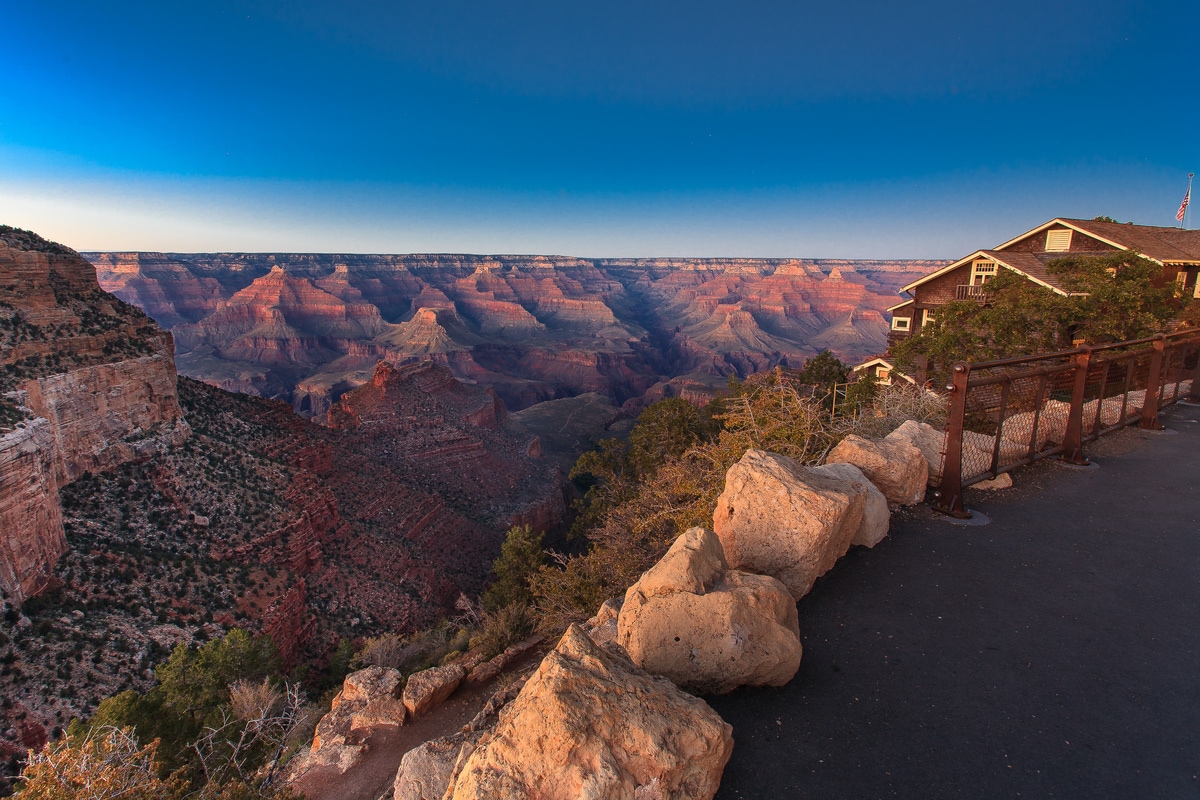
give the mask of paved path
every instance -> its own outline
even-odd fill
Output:
[[[1130,429],[1094,443],[1088,451],[1101,468],[1079,472],[1048,462],[1017,472],[1015,488],[994,494],[970,493],[966,503],[992,517],[987,527],[960,527],[921,511],[894,522],[892,535],[873,550],[855,548],[799,605],[804,658],[796,680],[779,690],[743,690],[709,701],[734,728],[735,750],[717,798],[1171,798],[1200,796],[1200,409],[1179,407],[1162,419],[1177,435],[1156,435]]]

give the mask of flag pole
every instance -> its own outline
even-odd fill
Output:
[[[1190,204],[1190,194],[1194,173],[1189,173],[1188,178],[1189,178],[1187,191],[1179,213],[1180,227],[1182,231],[1185,227],[1188,207]]]
[[[1192,187],[1192,182],[1194,175],[1194,173],[1189,172],[1189,180],[1187,192],[1187,196],[1190,201],[1190,191]],[[1181,222],[1181,229],[1185,229],[1187,214],[1187,207],[1185,207],[1184,212],[1184,218]]]

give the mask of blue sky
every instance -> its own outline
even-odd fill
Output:
[[[952,257],[999,242],[1050,217],[1108,215],[1147,224],[1171,225],[1189,173],[1200,166],[1200,97],[1195,42],[1200,4],[1178,0],[1158,2],[805,2],[395,2],[60,2],[13,3],[4,11],[5,45],[0,51],[0,222],[26,227],[80,249],[559,253],[590,256]]]

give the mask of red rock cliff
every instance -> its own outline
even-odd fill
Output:
[[[0,587],[20,600],[42,589],[54,563],[66,546],[57,489],[88,471],[102,471],[133,460],[145,458],[162,447],[182,442],[189,432],[178,405],[172,339],[141,312],[99,289],[94,267],[71,250],[26,232],[0,225],[0,395],[9,407],[19,403],[32,418],[0,441]]]

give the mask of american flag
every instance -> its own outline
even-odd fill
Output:
[[[1181,222],[1184,220],[1186,211],[1190,201],[1190,191],[1191,187],[1189,181],[1189,186],[1178,210],[1176,215],[1176,219]]]

